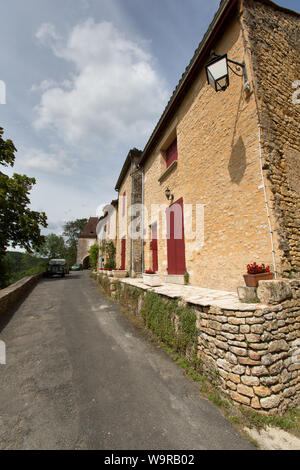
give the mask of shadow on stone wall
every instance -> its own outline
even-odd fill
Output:
[[[232,183],[239,184],[242,180],[244,176],[246,169],[247,165],[246,158],[246,152],[244,143],[242,137],[240,136],[234,145],[233,144],[231,155],[228,166],[228,169]]]

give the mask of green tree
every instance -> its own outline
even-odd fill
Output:
[[[66,259],[70,266],[76,263],[77,253],[77,248],[78,238],[87,223],[87,218],[77,219],[73,221],[69,221],[64,224],[63,230],[63,235],[66,239]]]
[[[37,257],[27,253],[15,252],[7,251],[3,259],[3,265],[5,265],[4,275],[2,276],[0,281],[1,287],[5,287],[27,276],[41,272],[46,270],[47,261],[43,258]]]
[[[12,274],[14,270],[14,264],[11,258],[5,255],[0,259],[0,289],[2,289],[8,286],[13,282],[12,278]]]
[[[91,246],[89,250],[89,256],[90,264],[93,270],[94,270],[98,267],[97,266],[99,251],[99,246],[96,244],[95,244]]]
[[[64,238],[53,233],[46,236],[45,235],[45,240],[43,244],[39,250],[39,254],[46,258],[51,259],[61,259],[66,257],[66,248]]]
[[[2,278],[5,268],[3,261],[6,250],[10,245],[14,247],[18,246],[26,249],[29,253],[40,247],[45,238],[41,235],[41,227],[47,227],[47,218],[45,213],[33,211],[29,209],[30,200],[29,194],[36,182],[35,178],[31,178],[27,176],[14,173],[12,177],[0,172],[0,273]],[[0,165],[7,167],[13,167],[15,162],[15,154],[17,150],[11,139],[3,140],[3,128],[0,127]]]

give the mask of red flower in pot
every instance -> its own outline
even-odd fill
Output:
[[[258,287],[258,282],[261,280],[270,280],[274,278],[274,274],[270,271],[270,266],[265,266],[263,262],[260,266],[255,262],[247,265],[247,274],[243,276],[247,287]]]

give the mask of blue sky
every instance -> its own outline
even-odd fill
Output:
[[[0,80],[5,82],[7,91],[6,104],[0,106],[0,126],[5,128],[5,138],[12,138],[18,150],[14,171],[37,177],[37,184],[31,195],[32,209],[46,211],[50,227],[46,232],[60,232],[63,221],[95,215],[98,207],[117,197],[113,189],[124,160],[131,147],[143,148],[219,5],[219,0],[98,0],[0,0]],[[299,11],[298,0],[281,0],[278,4]]]

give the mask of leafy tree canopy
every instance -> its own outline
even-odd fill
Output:
[[[1,265],[2,268],[0,278],[0,289],[4,288],[13,283],[16,282],[24,277],[35,274],[45,271],[47,263],[45,259],[38,257],[32,255],[28,253],[7,251],[5,255],[2,260]]]
[[[67,250],[65,244],[64,238],[53,233],[49,234],[49,235],[45,236],[45,240],[43,244],[39,250],[39,254],[46,258],[51,259],[61,259],[66,257],[66,252]]]
[[[75,220],[66,222],[63,227],[63,231],[62,235],[57,235],[53,233],[50,234],[45,237],[45,241],[41,247],[38,251],[38,254],[43,256],[49,259],[56,258],[65,258],[70,267],[76,262],[77,254],[77,247],[78,237],[84,228],[87,222],[87,219],[77,219]]]
[[[63,230],[63,236],[66,238],[67,252],[66,258],[70,266],[76,263],[77,253],[77,248],[78,238],[87,223],[86,217],[81,219],[77,219],[73,221],[69,221],[64,224]]]
[[[87,218],[82,218],[84,219],[77,219],[74,221],[70,221],[65,223],[63,229],[63,236],[66,237],[67,245],[72,246],[74,243],[76,246],[78,238],[80,234],[83,230],[87,223]]]
[[[19,246],[31,252],[42,244],[44,240],[40,227],[47,227],[47,218],[45,213],[33,211],[28,208],[30,203],[29,194],[36,182],[35,178],[31,178],[27,176],[14,173],[12,177],[0,172],[0,262],[7,248],[10,244],[14,247]],[[0,127],[0,165],[13,167],[15,162],[15,153],[17,150],[10,139],[4,140],[3,137],[4,129]]]
[[[89,250],[89,254],[90,264],[94,270],[97,268],[97,264],[99,251],[99,246],[96,244],[95,244],[91,246]]]

